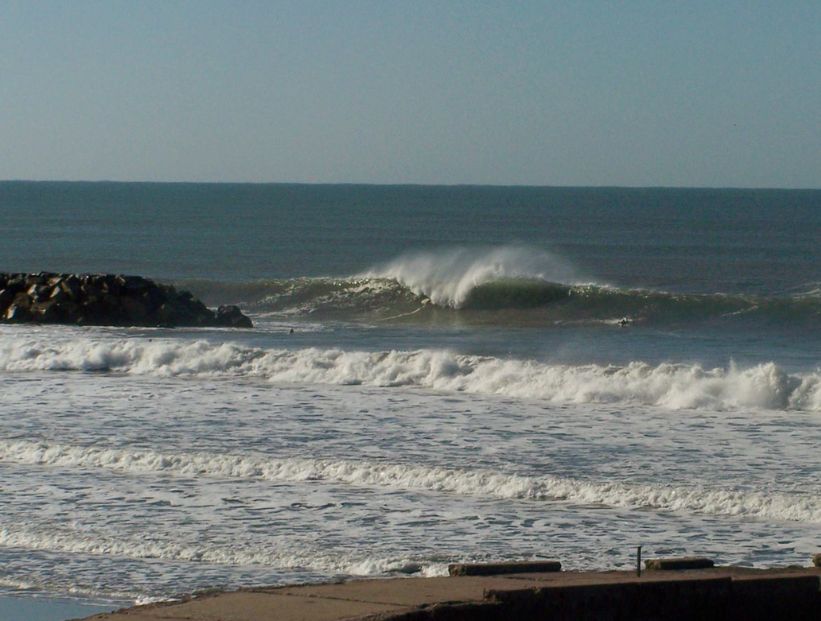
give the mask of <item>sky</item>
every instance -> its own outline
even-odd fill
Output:
[[[0,179],[413,183],[440,184],[671,186],[821,188],[821,4],[818,0],[645,2],[566,1],[275,1],[32,1],[0,0]]]

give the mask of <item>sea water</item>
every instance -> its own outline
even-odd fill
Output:
[[[6,593],[76,597],[121,603],[166,598],[204,588],[325,580],[344,576],[441,575],[453,561],[552,558],[571,569],[630,567],[638,544],[651,556],[699,554],[723,563],[756,566],[806,564],[821,540],[821,191],[664,189],[0,182],[0,271],[114,272],[144,275],[191,291],[210,305],[239,303],[256,324],[253,330],[0,325],[0,586]]]

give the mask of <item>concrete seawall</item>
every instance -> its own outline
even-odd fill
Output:
[[[560,621],[586,619],[622,620],[697,619],[722,621],[787,619],[794,621],[821,619],[821,568],[792,568],[760,570],[730,567],[705,569],[634,572],[583,572],[501,573],[497,575],[468,575],[433,578],[405,578],[350,581],[345,583],[250,589],[206,594],[178,602],[142,606],[88,618],[97,621],[158,621],[162,620],[241,621],[353,621],[498,621],[535,619]]]

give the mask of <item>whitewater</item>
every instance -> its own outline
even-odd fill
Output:
[[[532,361],[457,354],[447,350],[388,351],[368,352],[310,348],[296,350],[251,348],[232,343],[213,344],[205,340],[152,339],[148,342],[123,339],[100,340],[77,337],[62,343],[53,338],[26,340],[7,339],[0,347],[0,371],[16,372],[44,370],[59,371],[114,372],[138,375],[212,377],[261,377],[273,383],[361,385],[388,387],[417,387],[436,391],[509,396],[562,403],[635,403],[681,409],[708,408],[718,410],[752,408],[821,411],[821,372],[789,374],[771,362],[742,370],[732,363],[728,368],[705,369],[698,365],[664,363],[656,366],[634,361],[626,365],[553,365]]]
[[[0,183],[0,211],[8,230],[0,259],[4,271],[134,272],[189,291],[211,306],[239,303],[256,324],[252,330],[0,325],[0,591],[21,596],[54,595],[116,605],[170,598],[199,589],[331,580],[347,576],[442,575],[451,561],[557,558],[569,569],[632,567],[637,544],[649,555],[706,555],[721,563],[755,566],[806,564],[821,538],[821,287],[821,192],[643,189],[9,183]]]

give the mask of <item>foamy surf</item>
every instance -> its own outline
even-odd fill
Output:
[[[63,597],[92,600],[96,603],[101,602],[109,602],[122,604],[126,602],[132,602],[136,605],[165,601],[170,598],[142,596],[135,592],[129,591],[113,591],[99,592],[94,589],[47,582],[11,580],[0,577],[0,592],[7,590],[17,594],[21,592],[33,595],[38,595],[46,593],[56,593]],[[4,537],[6,530],[0,529],[0,540]]]
[[[551,476],[527,476],[483,470],[467,470],[380,462],[289,458],[281,459],[255,455],[236,455],[200,452],[175,454],[134,449],[88,447],[22,441],[0,441],[0,461],[22,464],[70,468],[99,468],[131,475],[163,473],[178,476],[290,482],[333,482],[358,486],[461,495],[485,498],[600,505],[610,507],[698,513],[814,523],[821,522],[821,502],[810,496],[718,489],[695,485],[691,487],[632,484],[618,481],[598,482]],[[241,561],[212,555],[205,560],[229,563]],[[173,558],[198,560],[186,549]],[[0,534],[0,544],[13,545],[8,534]],[[118,551],[108,545],[100,552],[114,554]],[[258,562],[244,556],[242,562]]]
[[[700,365],[664,363],[655,366],[637,360],[626,365],[563,365],[524,360],[458,354],[447,350],[386,351],[372,352],[312,348],[292,350],[255,348],[229,342],[217,344],[205,341],[125,339],[95,340],[82,337],[63,340],[44,340],[33,338],[5,338],[0,345],[0,370],[8,372],[47,371],[81,371],[108,372],[165,377],[235,377],[258,378],[277,383],[360,385],[380,387],[414,387],[427,390],[503,396],[560,403],[617,403],[650,405],[673,409],[737,410],[754,409],[821,411],[821,371],[790,374],[771,362],[748,367],[704,368]]]
[[[200,544],[179,543],[165,539],[154,539],[149,535],[136,539],[120,536],[115,537],[88,529],[74,530],[56,527],[48,530],[9,525],[0,528],[0,546],[55,552],[135,559],[156,559],[167,561],[239,566],[255,565],[280,569],[292,569],[310,570],[327,574],[364,576],[368,575],[407,574],[437,575],[442,573],[442,564],[423,563],[415,559],[396,557],[375,557],[364,554],[339,553],[318,546],[312,547],[303,542],[292,549],[281,547],[261,548],[257,545],[234,542],[230,544],[219,544],[212,542]],[[27,584],[27,589],[37,587]]]

